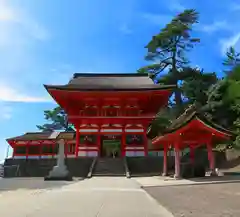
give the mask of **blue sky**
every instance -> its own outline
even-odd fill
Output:
[[[223,53],[232,44],[240,51],[240,26],[238,22],[240,15],[240,2],[228,0],[210,1],[206,4],[196,0],[187,1],[175,0],[162,1],[158,0],[77,0],[0,0],[0,122],[1,126],[0,137],[0,159],[5,158],[7,145],[4,138],[20,135],[29,131],[36,131],[36,124],[44,123],[43,110],[53,108],[55,105],[43,87],[43,84],[63,84],[67,82],[74,72],[111,72],[120,73],[135,72],[140,67],[146,64],[143,57],[146,53],[144,47],[154,34],[158,33],[161,27],[170,20],[173,16],[187,8],[194,8],[201,13],[200,22],[195,28],[193,35],[201,38],[201,42],[191,54],[192,65],[201,67],[208,71],[213,71],[221,73]]]

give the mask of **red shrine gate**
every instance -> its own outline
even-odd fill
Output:
[[[155,116],[160,107],[165,106],[174,86],[161,86],[154,84],[147,75],[135,74],[75,74],[72,80],[66,85],[44,85],[49,93],[62,108],[67,112],[69,122],[75,125],[76,133],[76,157],[89,155],[94,156],[101,155],[100,151],[102,146],[101,137],[105,135],[118,135],[121,137],[120,152],[120,156],[131,156],[134,152],[140,156],[146,156],[148,151],[148,143],[146,135],[147,128]],[[141,143],[137,142],[127,143],[126,138],[130,135],[137,135],[140,139]],[[90,135],[95,138],[93,142],[88,141],[86,136],[83,144],[80,140],[82,135]]]

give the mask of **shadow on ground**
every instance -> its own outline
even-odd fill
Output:
[[[27,189],[31,190],[38,189],[50,189],[59,188],[66,185],[72,184],[79,181],[80,181],[84,180],[80,178],[75,179],[72,181],[44,181],[44,179],[42,178],[2,178],[4,179],[0,179],[0,192],[3,191],[11,191],[21,189]]]

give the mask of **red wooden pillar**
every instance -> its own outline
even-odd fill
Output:
[[[215,172],[215,163],[214,154],[212,150],[211,140],[210,139],[207,143],[207,148],[208,154],[209,166],[212,174],[213,173]]]
[[[176,178],[180,178],[180,151],[179,144],[180,146],[179,142],[175,142],[174,146],[175,152],[175,173],[174,177]]]
[[[16,142],[13,142],[13,147],[12,158],[16,157],[15,156],[16,148]]]
[[[80,142],[80,132],[79,125],[77,125],[76,128],[76,140],[75,153],[76,159],[78,156]]]
[[[168,155],[167,157],[168,153],[168,145],[166,142],[164,145],[164,154],[163,158],[164,156],[163,163],[163,171],[162,176],[167,176],[167,161]]]
[[[144,156],[147,156],[148,154],[148,146],[147,131],[147,127],[144,127],[143,138],[144,145],[143,143],[144,147]]]
[[[193,145],[194,144],[190,144],[189,149],[190,147],[190,160],[191,164],[194,164],[195,160],[195,149]]]
[[[17,141],[14,141],[13,144],[14,144],[13,147],[14,147],[13,152],[13,159],[16,155],[16,153]]]
[[[42,158],[42,154],[43,142],[41,140],[39,143],[39,158]]]
[[[28,159],[29,155],[29,148],[30,142],[29,140],[26,144],[26,159]]]
[[[97,111],[97,116],[101,116],[101,106],[98,102]]]
[[[101,144],[102,146],[101,141],[101,128],[99,128],[98,131],[97,135],[96,133],[97,138],[97,142],[98,152],[98,156],[101,156]]]
[[[122,140],[121,145],[121,156],[124,157],[125,157],[126,153],[126,138],[125,125],[121,125],[123,126],[122,129],[122,135],[121,142]]]
[[[57,144],[57,142],[55,141],[50,144],[52,148],[52,157],[53,159],[55,154],[56,155],[54,152],[54,149]]]

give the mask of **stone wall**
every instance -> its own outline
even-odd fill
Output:
[[[226,151],[226,160],[229,161],[236,159],[240,157],[240,150],[229,149],[227,150]]]

